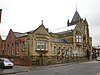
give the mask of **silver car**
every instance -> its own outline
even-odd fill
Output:
[[[100,61],[100,56],[97,56],[96,59],[98,61]]]
[[[0,68],[4,68],[2,69],[7,68],[11,68],[12,69],[14,65],[9,59],[5,58],[0,58]]]

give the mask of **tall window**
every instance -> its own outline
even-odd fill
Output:
[[[62,56],[65,56],[66,55],[66,51],[64,46],[62,52]]]
[[[37,43],[37,50],[45,50],[45,41],[43,40],[38,40]]]
[[[56,56],[56,46],[54,46],[54,53]]]
[[[10,54],[10,53],[9,49],[10,50],[9,44],[7,45],[8,55]]]
[[[19,52],[19,43],[17,41],[16,45],[17,43],[17,55]]]
[[[76,35],[76,42],[82,42],[82,36],[80,35]]]
[[[41,50],[44,50],[45,48],[45,41],[41,41],[40,44],[41,42]]]
[[[37,43],[37,50],[40,50],[41,49],[40,45],[41,47],[41,41],[38,40]]]
[[[72,50],[72,47],[70,47],[70,52],[71,56],[73,54]]]
[[[60,55],[60,46],[58,49],[58,55]]]
[[[24,42],[23,40],[23,50],[27,49],[28,47],[28,42],[26,41]]]
[[[68,49],[66,51],[66,55],[70,55],[70,51],[69,53],[70,50],[68,46]]]
[[[12,43],[11,51],[11,55],[14,55],[14,45]]]

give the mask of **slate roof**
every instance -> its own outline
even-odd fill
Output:
[[[74,22],[80,20],[81,18],[77,10],[76,11],[73,17],[71,22]]]
[[[27,34],[30,33],[31,33],[31,34],[35,32],[35,30],[30,31],[26,32]]]
[[[66,31],[58,32],[58,34],[63,34],[68,33],[72,33],[76,26],[77,25],[71,25],[73,26],[69,26],[65,29],[68,29]]]
[[[76,26],[76,23],[75,25],[69,26],[67,27],[67,31],[72,30],[74,30]]]
[[[66,31],[59,32],[56,34],[63,34],[68,33],[72,33],[72,30],[70,30]]]
[[[18,37],[22,37],[27,35],[27,33],[26,33],[14,32],[14,34],[18,39]]]
[[[57,38],[53,38],[53,42],[57,43],[61,43],[66,44],[68,43],[66,40]]]
[[[100,46],[93,46],[94,49],[99,50],[100,50]]]

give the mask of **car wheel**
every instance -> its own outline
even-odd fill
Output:
[[[2,63],[1,68],[1,69],[5,69],[4,63]]]

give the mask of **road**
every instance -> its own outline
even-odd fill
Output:
[[[32,75],[100,75],[100,61],[90,61],[88,62],[80,63],[68,64],[70,65],[66,64],[57,65],[49,66],[45,66],[33,69],[31,68],[29,71],[17,73],[15,74],[6,74],[9,75],[29,75],[27,74]]]

